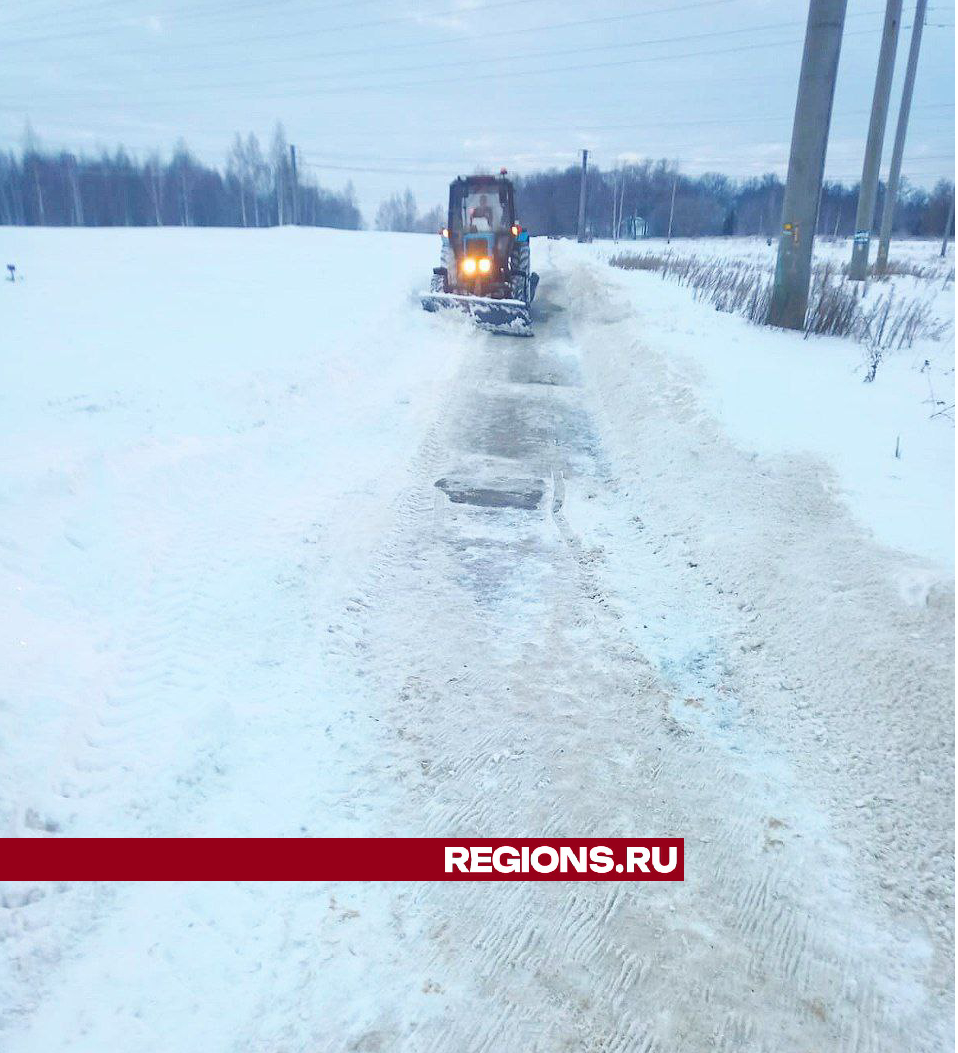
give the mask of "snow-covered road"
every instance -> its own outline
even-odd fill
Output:
[[[684,884],[9,886],[2,897],[4,1051],[473,1051],[939,1051],[950,1044],[953,584],[939,567],[876,544],[831,487],[828,466],[802,451],[764,458],[737,446],[699,400],[695,365],[655,346],[655,303],[632,298],[603,266],[573,246],[536,245],[542,280],[535,341],[477,334],[464,319],[425,317],[409,295],[434,254],[433,239],[290,232],[267,237],[252,274],[237,253],[244,233],[164,232],[168,247],[122,240],[157,232],[117,232],[93,281],[43,344],[40,301],[65,284],[43,246],[20,233],[28,265],[9,347],[35,349],[16,366],[3,409],[20,440],[2,461],[6,518],[0,551],[9,601],[2,645],[11,680],[0,716],[4,832],[28,836],[119,834],[685,836]],[[372,250],[384,279],[377,303],[333,278],[334,254],[349,275]],[[134,299],[126,326],[94,327],[111,280]],[[190,234],[186,274],[139,285]],[[221,267],[201,303],[186,304],[214,259]],[[126,360],[132,335],[148,344]]]

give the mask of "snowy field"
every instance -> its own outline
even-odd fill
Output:
[[[953,1046],[953,410],[954,365],[952,260],[925,292],[951,328],[946,337],[885,358],[874,384],[862,384],[864,349],[848,341],[769,331],[713,310],[667,280],[606,265],[611,246],[534,241],[533,260],[542,277],[534,341],[494,337],[417,307],[438,250],[436,237],[323,231],[69,230],[0,229],[0,243],[23,280],[0,284],[0,589],[0,818],[5,836],[668,836],[686,837],[686,882],[674,885],[5,884],[0,895],[0,1049],[14,1053],[489,1051],[933,1053]],[[491,490],[525,482],[543,492],[535,510],[451,503],[435,484],[442,479]],[[762,241],[673,242],[674,252],[773,254]],[[915,260],[936,255],[930,244],[910,244]]]

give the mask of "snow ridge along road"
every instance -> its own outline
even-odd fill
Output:
[[[685,884],[634,886],[545,883],[311,887],[233,885],[110,889],[36,887],[5,890],[5,942],[18,969],[0,990],[7,1001],[5,1049],[879,1051],[947,1049],[950,960],[948,901],[951,773],[948,741],[953,590],[939,582],[911,605],[901,595],[902,576],[921,574],[922,565],[874,545],[829,491],[824,466],[804,455],[758,459],[736,448],[699,404],[689,364],[655,352],[651,312],[628,300],[597,264],[567,247],[544,245],[536,339],[526,342],[476,333],[464,319],[423,316],[408,295],[412,262],[429,274],[425,238],[372,238],[403,274],[362,336],[420,378],[411,387],[395,369],[373,387],[379,419],[402,441],[383,473],[349,449],[371,419],[363,411],[374,376],[390,360],[337,331],[285,365],[263,368],[267,394],[285,383],[274,370],[306,369],[311,357],[352,371],[359,393],[338,391],[338,416],[322,431],[343,463],[320,459],[316,412],[337,413],[337,401],[310,384],[299,420],[283,399],[269,447],[237,464],[214,449],[191,458],[206,479],[233,479],[238,497],[219,515],[169,513],[181,531],[161,549],[171,560],[198,560],[170,580],[157,559],[150,602],[131,602],[144,621],[122,653],[124,676],[146,662],[150,705],[130,708],[122,678],[115,707],[131,729],[86,794],[62,799],[40,793],[9,804],[11,822],[28,808],[46,832],[390,834],[402,836],[685,836]],[[274,513],[248,512],[241,530],[230,532],[229,515],[275,468],[308,465],[307,484]],[[156,727],[179,762],[172,796],[162,782],[162,771],[125,766],[124,751],[142,749]],[[207,642],[170,667],[190,618],[208,626]],[[177,737],[172,711],[185,711],[208,730]],[[256,605],[272,616],[265,667]],[[209,656],[226,648],[235,667],[226,681]],[[271,509],[288,488],[288,477],[268,489],[262,507]],[[63,757],[63,773],[98,750],[86,746]],[[233,601],[236,620],[224,623],[213,612]],[[35,590],[48,585],[38,562],[28,580]],[[357,470],[366,501],[349,492]],[[338,588],[317,585],[325,566]],[[24,566],[22,548],[4,566]]]

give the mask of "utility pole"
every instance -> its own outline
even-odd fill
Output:
[[[856,224],[848,276],[852,280],[865,280],[867,276],[870,235],[874,217],[881,159],[901,18],[902,0],[887,0],[885,18],[877,71],[856,216]]]
[[[618,240],[620,235],[623,217],[625,184],[625,172],[623,169],[621,180],[618,214],[618,218],[616,230],[616,241]]]
[[[588,150],[583,148],[582,154],[579,205],[578,214],[577,237],[578,242],[583,243],[586,239],[585,225],[586,205],[586,194]]]
[[[618,181],[618,175],[617,170],[613,170],[612,197],[612,210],[611,233],[613,243],[617,241],[616,234],[616,227],[617,211],[618,195],[617,191]]]
[[[946,254],[950,231],[954,220],[955,210],[955,196],[953,192],[944,231],[942,244],[939,257],[944,258]]]
[[[670,244],[671,239],[674,213],[675,200],[677,184],[678,173],[676,172],[673,179],[673,183],[671,193],[671,197],[669,218],[667,236],[667,244]]]
[[[810,283],[812,251],[843,30],[847,0],[810,0],[809,11],[790,150],[790,155],[783,207],[782,227],[768,321],[772,325],[795,329],[804,328]]]
[[[881,222],[875,269],[883,271],[887,266],[891,233],[898,196],[902,161],[924,22],[927,0],[917,0],[911,39],[891,161]]]
[[[299,193],[297,171],[296,149],[294,145],[290,143],[290,156],[292,183],[292,209],[293,225],[299,225]]]

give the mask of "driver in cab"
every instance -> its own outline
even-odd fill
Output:
[[[479,197],[479,203],[471,208],[469,213],[470,227],[472,232],[480,232],[486,230],[492,230],[494,222],[494,215],[491,207],[488,203],[487,195],[481,194]]]

